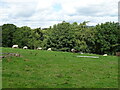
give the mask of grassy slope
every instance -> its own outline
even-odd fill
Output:
[[[0,57],[0,89],[2,89],[2,62]],[[0,46],[0,53],[3,53],[2,52],[2,48]],[[1,57],[2,54],[0,54]]]
[[[118,72],[118,58],[114,56],[109,56],[105,57],[101,56],[100,57],[99,59],[95,58],[87,58],[75,57],[79,54],[59,52],[53,51],[45,51],[31,50],[15,49],[7,48],[3,48],[3,52],[19,53],[24,57],[11,57],[3,59],[3,88],[85,88],[117,88],[118,86],[117,76]],[[83,54],[86,55],[88,54]],[[100,55],[95,55],[98,56]]]

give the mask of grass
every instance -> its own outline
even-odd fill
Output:
[[[0,89],[2,89],[2,62],[1,61],[2,59],[0,57]],[[2,48],[0,46],[0,53],[3,53],[2,52]],[[1,57],[1,54],[0,55]]]
[[[2,65],[3,65],[2,69],[3,73],[2,71],[3,88],[118,88],[118,58],[115,56],[108,56],[106,57],[98,55],[92,54],[82,54],[83,57],[83,55],[92,56],[99,56],[99,58],[89,58],[75,57],[81,54],[74,53],[62,52],[51,51],[39,50],[29,50],[17,49],[7,48],[3,48],[3,53],[18,53],[23,56],[21,57],[17,57],[13,56],[5,58],[2,61]]]

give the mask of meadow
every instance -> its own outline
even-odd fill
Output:
[[[20,54],[20,57],[12,56],[8,56],[4,58],[0,62],[2,62],[2,82],[3,88],[118,88],[118,57],[114,56],[105,56],[93,54],[81,54],[77,53],[53,51],[39,50],[33,50],[27,49],[27,50],[11,48],[2,48],[3,51],[1,52],[6,53],[16,53]],[[79,57],[76,56],[98,56],[99,58]]]

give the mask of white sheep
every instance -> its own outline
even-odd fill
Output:
[[[46,50],[50,51],[53,49],[49,48]]]
[[[107,56],[107,54],[102,55],[105,56]]]
[[[23,49],[28,49],[28,47],[26,46],[24,46]]]
[[[37,50],[42,50],[42,48],[40,47],[38,47]]]
[[[12,48],[18,48],[18,45],[13,45]]]
[[[76,49],[71,49],[71,52],[74,52],[75,50]]]

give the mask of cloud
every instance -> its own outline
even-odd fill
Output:
[[[23,25],[29,26],[33,28],[42,27],[48,27],[63,21],[63,20],[67,21],[71,23],[73,22],[77,22],[79,23],[85,21],[90,21],[89,25],[95,25],[99,23],[110,21],[114,21],[117,22],[118,16],[118,1],[120,0],[111,0],[107,1],[103,0],[66,0],[0,0],[0,16],[1,20],[0,24],[8,23],[12,23],[18,26],[25,26]]]

